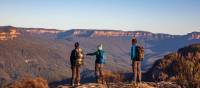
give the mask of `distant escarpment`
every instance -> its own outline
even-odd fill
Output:
[[[153,40],[158,39],[167,39],[176,37],[176,35],[162,34],[155,34],[150,32],[144,31],[129,31],[113,30],[96,30],[80,29],[71,29],[73,30],[66,31],[62,33],[59,35],[57,36],[60,37],[64,37],[62,36],[69,37],[75,36],[78,37],[137,37],[145,39]]]
[[[200,39],[200,32],[195,32],[189,33],[185,35],[173,35],[161,33],[155,33],[144,31],[129,31],[113,30],[97,30],[93,29],[95,30],[89,29],[71,29],[73,30],[64,31],[66,32],[61,32],[58,36],[58,38],[67,37],[73,37],[71,36],[76,37],[135,37],[144,39],[153,40],[168,39],[173,38],[177,38],[184,37],[188,39]]]
[[[16,27],[8,26],[0,26],[0,40],[12,40],[16,38],[17,38],[20,33],[16,31]]]
[[[190,40],[191,39],[200,39],[200,32],[193,32],[188,34]]]

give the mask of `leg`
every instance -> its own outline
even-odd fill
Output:
[[[80,83],[80,66],[78,66],[80,65],[76,66],[76,82],[79,87]]]
[[[137,79],[137,65],[136,61],[132,61],[133,66],[132,67],[134,75],[134,80],[136,83]]]
[[[134,61],[132,61],[132,68],[133,76],[132,80],[134,80],[135,76],[134,78],[135,75],[134,74]]]
[[[71,68],[72,72],[71,85],[74,86],[75,80],[75,66],[72,66]]]
[[[99,80],[99,68],[97,63],[95,63],[95,76],[97,84],[99,82],[98,78]]]
[[[141,81],[141,61],[137,61],[137,73],[138,71],[137,75],[138,73],[138,79],[140,83]]]
[[[102,82],[102,84],[104,84],[104,80],[103,73],[103,64],[99,64],[100,66],[99,65],[99,70],[100,78]]]

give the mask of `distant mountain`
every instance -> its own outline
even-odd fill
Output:
[[[64,31],[54,29],[34,28],[28,28],[14,27],[19,35],[12,40],[0,40],[0,83],[8,83],[23,76],[24,75],[41,76],[47,79],[49,83],[56,83],[63,80],[70,78],[71,74],[70,66],[69,62],[69,58],[71,51],[74,47],[75,42],[79,41],[81,46],[84,50],[84,53],[95,52],[97,44],[102,43],[104,48],[106,52],[106,64],[105,69],[115,72],[131,72],[131,65],[129,53],[130,48],[131,44],[131,39],[134,35],[138,40],[138,44],[142,44],[145,48],[145,58],[142,63],[142,67],[143,71],[147,71],[153,64],[156,60],[161,59],[165,55],[171,52],[173,52],[182,47],[191,44],[200,42],[200,40],[198,37],[200,34],[199,32],[193,32],[186,35],[181,35],[159,34],[142,31],[135,31],[101,30],[88,30],[76,29]],[[94,65],[95,57],[90,57],[86,56],[85,62],[82,73],[81,73],[84,77],[93,76],[94,70]],[[3,30],[7,28],[7,26],[0,26],[0,30]]]
[[[186,35],[190,38],[188,39],[200,39],[200,32],[191,32],[193,33],[189,33]]]
[[[154,40],[158,39],[158,40],[162,39],[166,39],[173,38],[182,37],[184,36],[188,38],[189,39],[200,39],[200,32],[193,32],[189,33],[186,35],[174,35],[159,33],[153,33],[145,31],[129,31],[113,30],[98,30],[92,29],[94,30],[90,29],[71,29],[73,30],[66,31],[59,34],[58,37],[59,38],[74,36],[85,37],[127,37],[125,36],[130,37],[138,37],[150,40]]]
[[[15,27],[10,26],[6,26],[4,27],[0,27],[0,40],[12,40],[17,37],[19,36],[17,35],[21,34],[17,32]]]
[[[64,32],[60,33],[60,35],[58,35],[58,38],[68,37],[72,36],[87,37],[140,37],[146,39],[152,40],[159,39],[166,39],[176,37],[176,35],[162,34],[155,34],[150,32],[142,31],[129,31],[113,30],[97,30],[81,29],[74,29]],[[66,36],[63,36],[64,35]]]
[[[20,28],[16,28],[15,26],[15,28],[19,34],[17,38],[6,40],[0,40],[0,88],[2,83],[5,83],[3,84],[9,83],[16,79],[23,77],[24,75],[41,76],[49,80],[48,81],[48,82],[59,81],[57,80],[62,80],[69,77],[70,71],[69,61],[67,58],[70,56],[65,54],[71,53],[68,51],[65,50],[67,50],[66,46],[71,46],[71,44],[58,41],[55,40],[56,33],[52,33],[52,29],[51,32],[42,33],[27,31],[28,30],[37,30],[37,28],[32,29]],[[3,27],[0,27],[1,29],[5,29],[8,28],[7,26]],[[10,28],[8,30],[12,29],[14,27],[8,27]],[[46,31],[48,30],[44,29],[42,30]],[[10,36],[5,36],[8,37]]]

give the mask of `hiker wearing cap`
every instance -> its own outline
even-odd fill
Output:
[[[80,68],[82,64],[83,66],[83,61],[84,57],[83,50],[79,47],[79,43],[77,41],[74,45],[75,47],[76,48],[72,50],[70,58],[72,72],[71,85],[73,86],[77,85],[78,87],[80,84]]]
[[[132,67],[132,68],[134,75],[134,83],[139,82],[141,82],[142,77],[141,74],[141,62],[144,58],[144,48],[142,46],[136,45],[137,41],[136,38],[132,38],[132,42],[131,49],[130,53],[131,53]]]
[[[95,65],[95,74],[97,83],[101,83],[99,82],[103,83],[101,84],[105,83],[103,76],[103,66],[105,63],[105,52],[103,50],[103,45],[101,44],[97,46],[97,51],[93,53],[89,53],[85,55],[89,55],[91,56],[95,55],[96,56]]]

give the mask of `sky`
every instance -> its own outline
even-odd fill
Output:
[[[10,25],[19,27],[50,28],[54,28],[62,30],[77,29],[102,29],[132,31],[140,30],[145,31],[156,33],[181,34],[185,34],[194,31],[200,32],[200,0],[0,0],[0,26]]]

